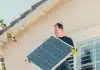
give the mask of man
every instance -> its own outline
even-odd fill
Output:
[[[73,46],[74,49],[74,45],[72,39],[70,37],[64,36],[64,29],[62,24],[60,23],[56,23],[54,26],[54,32],[56,36],[57,37],[70,45]],[[60,66],[57,66],[59,67],[55,69],[57,70],[74,70],[71,68],[72,67],[68,65],[70,64],[69,60],[72,60],[73,63],[73,56],[72,56],[70,57],[67,59],[66,58],[66,62],[65,60]]]

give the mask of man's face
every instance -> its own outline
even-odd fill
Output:
[[[54,31],[55,35],[58,35],[62,30],[63,29],[59,29],[57,25],[54,25]]]

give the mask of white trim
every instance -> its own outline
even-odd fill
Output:
[[[96,70],[96,43],[94,39],[93,44],[93,53],[94,57],[93,55],[94,61],[94,69]]]
[[[36,48],[34,49],[33,49],[29,52],[27,53],[25,57],[26,57],[36,49],[38,49]]]
[[[73,70],[77,70],[76,65],[77,67],[76,62],[77,64],[76,57],[76,53],[73,57],[73,68],[74,66]]]
[[[34,63],[30,61],[31,62],[27,62],[29,63],[34,67],[36,67],[36,69],[41,70],[42,70],[39,66]],[[26,59],[28,61],[29,61],[27,57]]]

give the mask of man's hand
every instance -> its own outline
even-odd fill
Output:
[[[71,52],[73,56],[76,54],[77,50],[78,49],[72,48]]]

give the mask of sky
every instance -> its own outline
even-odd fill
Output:
[[[32,7],[31,6],[41,0],[0,0],[0,19],[4,19],[4,23],[8,25],[9,25],[10,22],[18,17],[24,12],[28,9]]]

